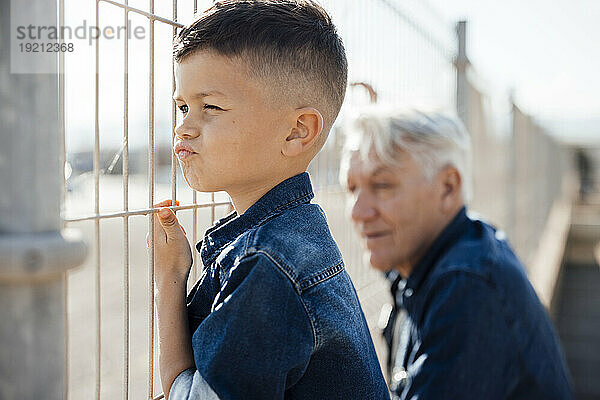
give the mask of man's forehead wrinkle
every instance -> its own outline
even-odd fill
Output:
[[[363,173],[367,176],[372,177],[383,174],[392,172],[391,168],[377,160],[368,160],[362,164],[363,168]]]
[[[354,158],[350,164],[348,176],[356,175],[357,176],[361,176],[365,178],[368,178],[380,173],[387,167],[384,166],[375,164],[375,165],[368,161],[364,161],[358,158]]]
[[[386,166],[382,165],[376,165],[371,169],[370,174],[372,176],[374,176],[391,172],[390,168]]]
[[[359,175],[365,178],[372,178],[381,175],[390,174],[395,175],[399,172],[404,170],[408,167],[400,161],[397,166],[389,166],[377,158],[370,158],[367,160],[362,159],[356,152],[352,155],[349,170],[349,175],[351,174],[357,176]]]

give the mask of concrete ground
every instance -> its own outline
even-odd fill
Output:
[[[600,321],[600,253],[600,196],[596,196],[594,201],[574,206],[573,216],[555,308],[555,321],[572,378],[576,398],[580,400],[600,400]]]

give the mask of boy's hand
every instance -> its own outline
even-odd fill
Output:
[[[162,284],[165,280],[186,281],[192,264],[192,255],[190,245],[182,226],[180,225],[174,212],[168,207],[172,205],[172,200],[167,200],[154,205],[154,206],[163,208],[154,216],[154,252],[155,280],[158,285]],[[149,241],[149,234],[147,234],[147,244]],[[177,201],[175,205],[180,205]]]

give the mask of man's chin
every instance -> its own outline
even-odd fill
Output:
[[[370,265],[373,269],[383,272],[387,272],[391,270],[392,268],[389,263],[387,263],[383,260],[379,259],[370,252],[367,251],[364,256],[364,261]]]

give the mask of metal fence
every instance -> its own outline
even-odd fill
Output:
[[[67,331],[67,398],[163,398],[157,378],[152,250],[147,254],[144,238],[146,231],[153,232],[153,203],[168,197],[183,203],[175,209],[192,242],[197,242],[199,234],[227,211],[230,200],[223,194],[200,194],[182,187],[176,161],[169,149],[177,116],[174,104],[156,91],[156,42],[175,33],[181,25],[178,15],[190,20],[191,13],[211,2],[174,1],[158,13],[153,0],[147,2],[95,0],[95,26],[103,25],[103,13],[121,12],[121,22],[128,27],[133,16],[147,20],[149,36],[147,42],[147,107],[145,156],[136,155],[136,165],[145,165],[145,175],[130,164],[131,124],[139,130],[139,123],[130,119],[131,92],[140,93],[140,87],[130,88],[132,72],[130,42],[126,37],[120,44],[119,57],[100,40],[95,40],[94,90],[94,129],[93,170],[70,178],[65,184],[63,220],[66,225],[76,227],[88,238],[92,255],[80,269],[69,273],[66,279]],[[452,28],[420,3],[385,0],[333,0],[322,2],[331,12],[345,43],[350,64],[348,94],[340,116],[323,151],[312,163],[309,170],[316,188],[316,200],[324,207],[333,233],[342,251],[349,272],[356,286],[379,353],[383,360],[383,346],[377,328],[379,309],[388,299],[386,282],[364,264],[345,210],[345,196],[338,182],[339,163],[346,122],[374,97],[364,88],[371,87],[377,95],[377,104],[401,106],[425,106],[429,108],[458,109],[473,135],[475,158],[475,207],[503,227],[527,249],[533,247],[538,225],[543,224],[547,207],[558,194],[556,177],[562,174],[562,167],[552,162],[561,148],[537,128],[536,142],[528,142],[526,151],[522,141],[533,140],[519,122],[513,124],[513,141],[492,135],[494,128],[482,105],[481,95],[467,76],[468,63],[460,64],[458,41]],[[100,67],[105,56],[121,61],[122,109],[120,116],[121,144],[116,152],[102,148],[101,140],[108,131],[103,129],[103,80],[111,76]],[[169,105],[170,115],[166,124],[156,120],[157,103]],[[68,111],[64,86],[71,71],[67,62],[60,96],[63,117]],[[195,253],[190,283],[198,278],[199,261]],[[513,222],[535,218],[535,230]],[[67,151],[68,143],[62,149],[62,157],[74,163],[74,156]],[[550,168],[556,174],[538,173],[540,168]],[[87,201],[93,201],[93,210],[80,206]],[[168,136],[156,125],[168,126]],[[532,209],[540,211],[534,218],[529,213]],[[520,121],[521,116],[515,110],[514,121]],[[502,201],[496,193],[508,193]],[[543,154],[532,158],[528,152]],[[68,128],[62,124],[63,138]]]
[[[95,122],[93,160],[93,175],[94,211],[91,215],[64,217],[64,223],[70,225],[85,221],[92,221],[94,225],[92,245],[95,274],[94,279],[95,349],[90,353],[94,355],[95,397],[114,397],[116,387],[121,386],[122,397],[126,399],[131,397],[140,398],[139,394],[130,393],[131,359],[131,313],[130,306],[131,294],[130,285],[131,281],[130,218],[136,216],[147,216],[147,230],[153,234],[155,194],[155,127],[155,24],[164,24],[172,28],[172,35],[183,25],[177,22],[178,4],[176,0],[172,4],[172,13],[168,18],[156,14],[154,1],[150,0],[145,9],[130,6],[128,1],[97,0],[95,8],[95,26],[102,27],[101,4],[122,9],[124,30],[128,31],[132,13],[148,19],[148,76],[147,177],[148,192],[147,207],[130,209],[129,126],[129,76],[131,72],[129,66],[129,37],[123,39],[123,107],[122,146],[113,161],[122,157],[122,209],[116,212],[103,212],[100,207],[101,189],[101,175],[109,171],[114,162],[103,170],[101,165],[100,130],[100,81],[102,77],[100,70],[100,59],[107,56],[101,52],[102,40],[95,40],[95,82],[94,86]],[[103,366],[104,345],[107,336],[103,330],[103,291],[102,279],[107,263],[103,261],[102,245],[108,235],[101,233],[101,222],[112,219],[122,220],[122,313],[122,385],[109,378],[106,391],[103,387]],[[150,234],[146,275],[147,283],[146,309],[147,313],[147,362],[146,366],[147,386],[146,398],[159,399],[164,395],[157,395],[155,363],[156,354],[154,302],[154,284],[153,235]],[[210,210],[209,226],[215,218],[216,207],[230,204],[228,200],[215,201],[215,194],[211,195],[209,200],[199,203],[197,195],[194,191],[190,203],[173,208],[178,211],[192,210],[191,240],[195,243],[198,239],[198,209],[205,208]],[[66,397],[79,398],[90,398],[89,394],[84,394],[82,390],[87,386],[86,374],[68,381]],[[174,203],[178,198],[176,158],[171,154],[171,197]],[[198,259],[195,252],[191,276],[194,281],[198,274]],[[81,355],[69,342],[67,360]],[[171,115],[171,127],[176,125],[176,109],[173,103]],[[74,369],[69,367],[71,363],[67,362],[67,377],[74,375]],[[196,12],[199,3],[195,1],[188,13]],[[173,74],[171,80],[173,90],[175,85]],[[114,262],[116,258],[108,256],[110,262]],[[108,308],[111,313],[115,311],[113,306]],[[134,245],[139,247],[140,241],[136,240]],[[71,312],[71,327],[74,322]],[[141,277],[136,274],[135,281]],[[108,275],[115,272],[108,270]],[[173,72],[173,61],[170,68]],[[90,372],[85,367],[83,371]],[[68,207],[65,211],[68,216]]]
[[[558,202],[571,202],[574,192],[572,184],[573,170],[572,151],[552,136],[532,117],[523,112],[508,96],[505,101],[504,124],[494,123],[494,116],[487,105],[490,101],[483,90],[471,80],[467,80],[467,90],[464,98],[466,113],[464,120],[472,138],[473,152],[473,176],[474,196],[470,207],[479,213],[486,219],[505,231],[512,246],[527,268],[534,262],[540,238],[546,227],[547,219],[553,206]]]

